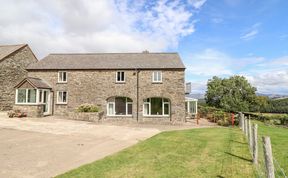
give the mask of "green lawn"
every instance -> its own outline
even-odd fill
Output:
[[[284,170],[286,172],[286,176],[287,176],[288,170],[288,129],[286,128],[277,127],[272,125],[265,125],[263,122],[255,121],[258,125],[258,135],[259,141],[261,141],[261,137],[264,136],[270,136],[272,147],[273,155],[274,157]],[[283,176],[276,164],[274,162],[276,170],[276,174],[280,176]],[[260,149],[258,150],[262,151],[263,150],[262,145],[259,144]],[[262,160],[264,159],[262,154],[258,157]],[[263,166],[261,165],[264,170]]]
[[[174,131],[164,132],[113,155],[83,166],[57,177],[113,177],[162,177],[198,177],[230,177],[256,177],[255,171],[251,161],[251,157],[249,153],[245,138],[239,129],[223,128],[207,128],[205,129],[196,129],[180,131]]]

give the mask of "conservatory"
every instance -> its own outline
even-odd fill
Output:
[[[197,105],[198,99],[193,98],[188,96],[186,96],[185,99],[185,105],[186,117],[190,117],[194,118],[197,114]]]

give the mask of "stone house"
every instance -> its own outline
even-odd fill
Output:
[[[3,110],[11,110],[15,102],[15,88],[14,90],[15,85],[25,78],[27,75],[26,67],[29,65],[38,61],[37,59],[27,44],[23,44],[19,45],[1,45],[0,48],[0,111]]]
[[[51,54],[38,62],[27,67],[28,77],[20,82],[16,87],[15,107],[25,110],[32,115],[42,116],[43,115],[50,115],[69,116],[69,114],[74,113],[79,106],[84,103],[96,105],[104,112],[104,119],[111,120],[127,120],[141,122],[161,121],[162,122],[183,122],[185,119],[185,67],[177,53],[154,53],[144,52],[142,53],[102,53],[80,54]]]

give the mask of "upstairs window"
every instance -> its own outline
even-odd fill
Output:
[[[162,72],[160,71],[154,71],[152,75],[152,82],[155,83],[161,83],[162,81]]]
[[[57,104],[67,104],[67,97],[68,99],[67,92],[65,91],[58,91],[57,94]]]
[[[118,71],[116,74],[116,82],[125,82],[125,73],[122,71]]]
[[[67,81],[67,72],[63,71],[59,71],[58,74],[58,82],[61,83],[66,83]]]

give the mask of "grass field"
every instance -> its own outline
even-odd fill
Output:
[[[252,177],[256,177],[256,172],[251,162],[251,158],[245,138],[239,129],[223,128],[209,128],[205,129],[198,129],[164,132],[113,155],[107,157],[101,160],[83,166],[59,176],[60,178],[69,177],[143,177],[189,177],[243,177],[247,178]]]
[[[279,164],[284,170],[286,172],[286,176],[287,176],[288,170],[288,129],[286,128],[277,127],[272,125],[266,125],[262,122],[258,121],[253,122],[258,124],[258,138],[261,144],[261,137],[264,136],[270,136],[271,141],[272,145],[272,149],[274,158],[276,159]],[[276,162],[274,160],[274,166],[276,170],[276,175],[283,177],[283,175]],[[260,154],[259,157],[262,162],[261,168],[263,173],[264,166],[263,159],[263,154]],[[260,153],[263,150],[262,145],[259,144],[259,149]]]

